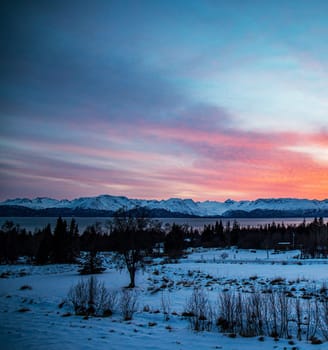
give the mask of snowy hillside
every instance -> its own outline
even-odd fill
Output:
[[[0,205],[13,206],[21,206],[33,209],[62,208],[81,209],[106,210],[115,211],[121,208],[129,210],[138,206],[150,209],[163,209],[168,211],[191,215],[204,216],[210,216],[221,215],[228,212],[235,211],[251,212],[255,210],[288,211],[298,212],[313,211],[315,212],[328,210],[328,199],[320,201],[316,200],[286,198],[272,199],[258,199],[254,201],[234,201],[229,199],[224,202],[208,201],[200,202],[196,202],[191,199],[187,199],[171,198],[167,200],[151,200],[131,199],[121,196],[101,195],[96,197],[83,197],[71,200],[58,200],[49,198],[21,199],[10,199],[0,203]]]
[[[259,291],[263,301],[273,291],[281,289],[288,295],[287,299],[289,311],[296,299],[307,304],[312,302],[308,296],[326,293],[328,274],[326,260],[299,261],[295,256],[300,252],[294,251],[267,255],[267,251],[229,250],[198,248],[179,261],[164,264],[161,258],[153,260],[152,264],[146,265],[144,270],[138,270],[136,278],[137,304],[136,311],[131,320],[124,322],[119,301],[122,291],[129,282],[127,270],[117,270],[112,262],[111,253],[103,253],[106,271],[97,277],[111,292],[118,293],[111,317],[86,317],[75,315],[74,310],[66,300],[70,288],[82,280],[88,280],[90,276],[79,276],[77,265],[0,265],[0,339],[1,349],[38,349],[57,350],[61,348],[70,350],[81,349],[93,349],[132,350],[136,349],[181,350],[219,349],[224,350],[285,350],[327,350],[328,343],[321,333],[322,323],[316,327],[317,337],[323,340],[322,344],[313,345],[306,338],[307,323],[302,324],[301,341],[296,338],[296,322],[289,322],[290,339],[282,337],[258,336],[248,337],[222,331],[214,323],[209,330],[196,332],[192,330],[190,321],[183,315],[194,289],[202,290],[208,303],[213,310],[213,317],[218,312],[219,296],[226,290],[237,292],[243,297],[255,296],[254,290]],[[306,307],[301,310],[306,318]],[[222,259],[224,253],[228,258]]]

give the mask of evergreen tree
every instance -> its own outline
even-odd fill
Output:
[[[83,244],[83,248],[87,253],[84,261],[81,265],[79,272],[82,274],[95,274],[102,273],[105,269],[103,266],[103,261],[101,257],[98,252],[98,249],[100,245],[99,243],[101,236],[101,227],[98,223],[88,226],[85,230],[81,238],[82,244]]]
[[[76,227],[75,220],[71,223],[70,230],[67,229],[67,222],[60,217],[57,220],[53,238],[53,248],[52,261],[55,263],[69,263],[74,262],[75,258],[74,249],[74,233],[76,233]]]
[[[234,246],[238,245],[239,241],[239,237],[240,229],[238,222],[235,220],[234,220],[232,229],[230,233],[230,243],[233,247]]]
[[[80,255],[80,238],[79,234],[78,225],[75,220],[76,219],[72,218],[70,224],[70,226],[68,238],[68,243],[69,259],[74,260],[75,258],[76,257]]]
[[[17,259],[19,255],[19,239],[18,241],[19,233],[19,226],[15,225],[12,221],[7,221],[2,225],[1,230],[3,233],[3,240],[4,246],[3,253],[4,261],[8,263],[14,263]]]
[[[36,237],[38,234],[40,237],[40,242],[36,255],[36,263],[39,264],[45,264],[49,262],[52,250],[53,236],[52,236],[50,224],[48,224],[42,231],[37,234],[36,233]]]
[[[103,266],[103,261],[101,257],[98,252],[94,250],[90,250],[87,254],[87,255],[79,270],[80,274],[86,275],[87,274],[97,274],[101,273],[106,270]]]
[[[215,235],[217,240],[220,245],[225,245],[226,243],[226,238],[224,234],[224,229],[223,224],[221,219],[220,222],[216,221],[215,226]]]
[[[166,253],[172,256],[176,256],[181,255],[182,252],[185,247],[185,233],[181,225],[176,225],[178,224],[173,223],[172,227],[169,233],[166,235],[164,244],[164,248]]]
[[[202,233],[201,237],[201,241],[204,243],[212,242],[214,238],[214,228],[210,225],[204,225],[203,233]]]

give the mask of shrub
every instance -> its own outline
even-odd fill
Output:
[[[161,299],[161,306],[164,316],[164,320],[167,321],[169,320],[169,316],[171,307],[171,302],[170,295],[168,294],[164,294],[164,292],[162,292]]]
[[[327,341],[328,339],[328,298],[326,298],[321,302],[320,315],[320,327],[322,334]]]
[[[219,312],[217,321],[217,325],[221,331],[226,332],[234,332],[236,325],[236,319],[237,321],[236,312],[236,297],[235,293],[228,291],[223,291],[219,296],[218,302]]]
[[[229,257],[228,253],[224,252],[221,254],[221,259],[225,260],[226,259]]]
[[[116,293],[110,291],[105,287],[103,282],[98,281],[93,275],[89,279],[85,280],[80,280],[75,286],[71,287],[68,294],[67,299],[68,304],[72,306],[74,310],[75,314],[79,315],[90,316],[110,316],[112,313],[116,303]]]
[[[18,312],[24,313],[30,311],[32,311],[28,308],[23,307],[23,308],[18,309]]]
[[[284,284],[285,280],[285,279],[281,277],[277,277],[273,279],[272,279],[270,283],[272,285],[280,285]]]
[[[125,289],[121,292],[120,303],[120,310],[124,320],[127,321],[132,319],[133,318],[133,314],[137,311],[137,303],[138,295],[136,291],[132,289]]]
[[[274,290],[269,294],[262,294],[258,291],[248,294],[240,293],[231,291],[221,292],[219,295],[218,303],[217,324],[220,330],[227,333],[234,333],[244,336],[270,336],[276,339],[280,338],[291,339],[292,336],[296,336],[298,340],[302,339],[303,334],[307,340],[312,340],[317,338],[324,339],[328,339],[328,299],[320,300],[320,298],[302,299],[302,297],[290,298],[284,289]]]
[[[29,285],[22,285],[20,288],[20,290],[32,290],[32,287]]]
[[[315,337],[312,337],[311,340],[311,344],[314,345],[319,345],[323,343],[321,340]]]
[[[209,331],[212,327],[212,309],[208,299],[208,297],[203,289],[195,287],[192,294],[186,305],[185,315],[189,315],[189,321],[192,329],[196,331],[205,331],[205,330]]]

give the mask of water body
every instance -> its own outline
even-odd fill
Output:
[[[224,226],[226,226],[228,221],[232,224],[235,219],[242,227],[252,226],[250,227],[258,227],[261,225],[271,224],[273,221],[277,224],[293,225],[297,225],[303,222],[304,218],[244,218],[228,219],[206,218],[160,218],[155,220],[161,221],[163,225],[176,223],[181,225],[185,224],[191,226],[196,229],[202,229],[204,225],[213,224],[217,221],[222,220]],[[37,229],[40,229],[44,227],[49,223],[54,230],[57,218],[55,217],[0,217],[0,226],[2,226],[5,221],[9,220],[19,225],[29,231],[33,232]],[[75,219],[78,224],[80,233],[83,233],[87,226],[97,223],[101,223],[104,227],[112,218],[96,217],[75,217]],[[306,218],[306,222],[309,223],[314,220],[312,218]],[[66,217],[65,220],[69,223],[72,217]],[[327,217],[323,220],[327,223]]]

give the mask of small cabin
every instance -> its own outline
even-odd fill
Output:
[[[275,252],[284,251],[286,251],[291,250],[292,246],[291,242],[287,241],[283,242],[277,242],[275,245]]]

